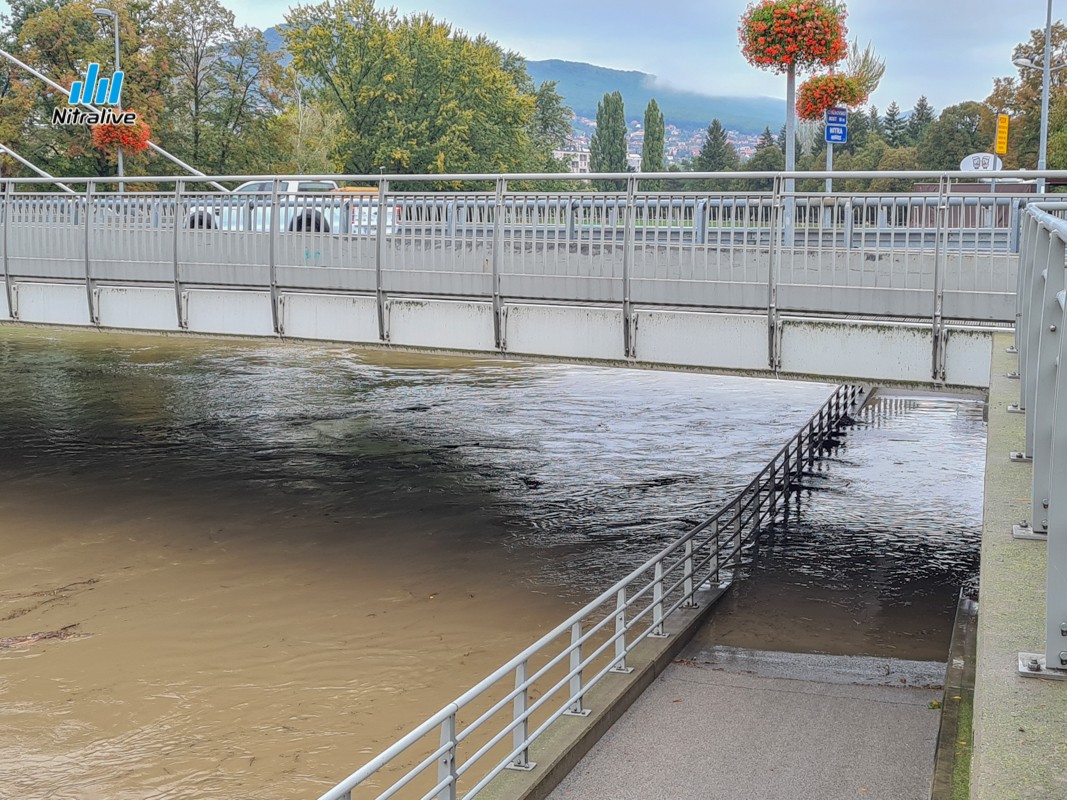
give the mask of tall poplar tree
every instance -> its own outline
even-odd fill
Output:
[[[620,92],[616,91],[605,95],[598,105],[596,120],[596,131],[591,138],[590,149],[590,168],[592,172],[627,172],[626,147],[626,128],[623,99]],[[625,183],[620,181],[611,181],[609,187],[618,190],[625,188]]]
[[[664,170],[665,121],[663,115],[654,97],[649,102],[646,108],[644,118],[644,135],[642,151],[641,172],[659,172]]]

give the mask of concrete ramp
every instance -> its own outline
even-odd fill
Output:
[[[646,800],[657,797],[678,800],[854,800],[929,800],[940,714],[928,704],[940,698],[945,664],[877,658],[796,654],[692,646],[660,676],[549,797],[553,800]]]

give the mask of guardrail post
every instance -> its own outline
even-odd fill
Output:
[[[948,220],[948,210],[946,178],[942,177],[939,182],[939,194],[937,210],[937,225],[935,233],[934,272],[932,327],[932,357],[931,376],[934,381],[944,381],[945,375],[944,328],[943,324],[944,260],[947,256]]]
[[[268,254],[269,276],[272,322],[274,333],[280,335],[284,332],[279,307],[279,295],[277,281],[276,251],[280,212],[279,203],[279,181],[275,178],[272,182],[271,197],[271,212],[268,239]]]
[[[1046,667],[1067,671],[1067,497],[1061,492],[1050,500],[1048,515],[1050,533],[1047,544],[1047,604]],[[1049,469],[1050,486],[1067,487],[1067,311],[1061,306],[1059,316],[1058,366],[1055,377],[1052,444]],[[1067,308],[1067,293],[1061,293],[1060,302]]]
[[[1026,305],[1029,298],[1029,281],[1032,274],[1035,257],[1035,246],[1039,228],[1037,220],[1031,214],[1025,214],[1021,223],[1022,229],[1017,272],[1016,305],[1014,345],[1008,348],[1008,352],[1018,353],[1018,376],[1025,374],[1025,346],[1027,327],[1025,323]],[[1008,407],[1009,412],[1020,413],[1025,410],[1024,384],[1020,383],[1020,399],[1017,405]]]
[[[10,218],[13,212],[12,191],[12,185],[11,181],[5,181],[3,196],[3,221],[2,234],[3,256],[3,270],[5,286],[5,290],[9,316],[13,320],[17,320],[18,316],[14,301],[14,292],[11,284],[10,267],[10,238],[9,234],[10,224]]]
[[[1045,280],[1043,276],[1051,266],[1052,234],[1039,227],[1036,237],[1033,263],[1028,275],[1028,285],[1025,289],[1023,317],[1024,333],[1024,348],[1020,356],[1020,377],[1023,399],[1022,408],[1029,412],[1034,409],[1039,360],[1039,350],[1042,333],[1041,322]],[[1026,413],[1024,451],[1011,453],[1012,461],[1031,461],[1034,453],[1035,417],[1034,413]]]
[[[693,542],[690,538],[685,544],[684,575],[684,595],[685,599],[682,607],[687,608],[697,608],[698,606],[695,599],[693,573],[694,573]]]
[[[655,638],[663,638],[667,635],[664,630],[663,595],[663,570],[662,559],[655,563],[654,572],[653,597],[653,629],[650,635]]]
[[[633,673],[633,668],[627,666],[626,661],[627,650],[626,645],[626,591],[625,587],[618,591],[617,596],[615,619],[615,664],[610,671],[618,673]]]
[[[637,177],[630,176],[627,180],[624,220],[624,231],[622,277],[622,300],[624,356],[631,359],[636,356],[634,324],[631,301],[631,276],[635,245],[636,205]]]
[[[1053,486],[1050,477],[1053,443],[1052,439],[1056,406],[1057,359],[1059,355],[1063,312],[1056,296],[1065,289],[1064,266],[1067,254],[1063,240],[1053,232],[1049,232],[1048,266],[1044,273],[1040,311],[1040,320],[1036,326],[1039,336],[1035,363],[1032,413],[1027,413],[1027,421],[1033,420],[1033,462],[1031,523],[1034,533],[1048,533],[1048,510]]]
[[[784,214],[782,206],[782,178],[776,175],[773,186],[772,197],[770,245],[768,271],[768,364],[770,369],[776,371],[780,365],[780,355],[777,348],[778,330],[777,282],[784,243],[785,231]]]
[[[854,210],[853,202],[852,198],[846,198],[844,205],[844,214],[843,245],[844,249],[853,249]]]
[[[721,585],[720,572],[721,560],[720,556],[721,552],[721,528],[719,518],[716,518],[713,524],[713,550],[712,557],[709,568],[709,573],[712,580],[712,587],[716,588]]]
[[[386,196],[388,189],[388,181],[384,178],[380,178],[378,188],[375,252],[375,278],[377,315],[379,342],[389,342],[389,334],[385,293],[383,289],[383,274],[384,244],[386,232]]]
[[[495,347],[502,351],[506,349],[506,333],[504,311],[501,293],[500,260],[502,254],[505,217],[504,197],[506,190],[506,179],[501,177],[496,179],[496,191],[493,218],[493,234],[491,258],[492,284],[492,295]]]
[[[527,743],[529,732],[528,703],[528,688],[525,684],[528,678],[528,662],[524,660],[515,669],[515,689],[517,693],[513,702],[513,721],[517,724],[513,730],[513,750],[519,751],[507,768],[514,770],[529,771],[536,767],[536,763],[529,760],[529,749]]]
[[[91,224],[94,217],[93,208],[93,197],[95,186],[94,181],[88,181],[85,197],[84,240],[84,261],[85,281],[89,320],[91,325],[99,325],[99,320],[91,272],[91,255],[90,250]]]
[[[569,707],[565,714],[572,716],[588,716],[591,712],[583,707],[583,684],[581,664],[582,660],[582,646],[580,642],[582,635],[582,625],[580,621],[573,624],[571,630],[571,645],[569,663],[572,675],[569,682],[569,691],[571,702]]]
[[[187,314],[182,298],[182,292],[180,276],[180,233],[183,227],[182,210],[182,198],[185,186],[184,180],[175,182],[174,213],[173,220],[174,228],[172,246],[172,267],[177,325],[180,330],[186,330],[188,326]]]
[[[438,792],[436,800],[457,800],[457,785],[458,779],[456,757],[456,726],[456,712],[454,712],[441,723],[440,745],[443,747],[447,745],[449,750],[440,757],[438,768],[438,784],[450,781]]]

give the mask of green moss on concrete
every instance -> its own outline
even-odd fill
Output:
[[[973,702],[971,698],[965,695],[961,699],[958,712],[957,731],[957,737],[953,764],[951,800],[970,800],[970,784],[971,762],[973,750]]]

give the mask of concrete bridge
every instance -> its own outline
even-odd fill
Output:
[[[1009,703],[1001,689],[1020,675],[1067,676],[1067,535],[1067,392],[1064,282],[1067,205],[997,194],[954,194],[949,173],[934,194],[782,194],[783,174],[767,192],[640,192],[641,175],[603,176],[626,180],[626,191],[562,193],[511,190],[516,183],[560,176],[346,176],[373,185],[371,192],[281,195],[278,176],[262,177],[271,191],[230,194],[196,192],[184,178],[140,178],[151,191],[117,193],[102,179],[63,179],[84,193],[58,195],[35,180],[8,181],[2,203],[0,320],[25,323],[168,332],[293,338],[792,377],[911,385],[1004,394],[1004,379],[989,367],[1005,357],[993,342],[1014,330],[1020,376],[1017,409],[1026,413],[1015,460],[1032,464],[1025,524],[1015,533],[1047,543],[1044,640],[1029,634],[1022,654],[996,626],[986,634],[987,691],[975,743],[995,781],[1012,772],[1011,757],[997,761],[981,740],[1030,696],[1012,683]],[[633,700],[623,682],[634,666],[650,680],[668,647],[647,653],[657,640],[692,628],[696,612],[727,589],[740,554],[788,495],[793,481],[863,395],[857,386],[842,387],[736,499],[568,620],[323,796],[339,800],[365,790],[380,797],[408,791],[442,800],[496,791],[504,769],[535,774],[537,752],[568,717],[583,718],[604,691]],[[1041,688],[1037,723],[1051,729],[1066,697]],[[255,219],[279,220],[285,203],[297,205],[306,224],[283,230]],[[442,193],[410,188],[448,181],[480,182],[484,189]],[[215,209],[241,212],[248,224],[207,226],[203,219]],[[1000,556],[983,565],[983,590],[1005,583]],[[1008,501],[997,492],[986,517],[1001,524]],[[207,181],[248,181],[251,176],[215,176]],[[916,178],[922,173],[873,174],[869,177]]]
[[[1014,323],[1022,196],[952,193],[946,176],[935,193],[789,196],[796,223],[786,230],[781,175],[766,192],[640,192],[640,176],[627,176],[625,192],[544,193],[510,189],[541,176],[491,176],[403,176],[403,192],[390,187],[402,178],[350,176],[375,185],[352,192],[281,193],[285,178],[263,177],[258,192],[210,193],[183,178],[140,178],[152,191],[118,193],[105,179],[65,179],[65,186],[85,187],[82,194],[58,194],[42,179],[10,181],[3,199],[1,320],[155,331],[309,339],[743,373],[977,389],[987,387],[991,330]],[[417,188],[453,180],[487,189],[439,193]],[[256,176],[217,176],[203,181],[254,181]]]

